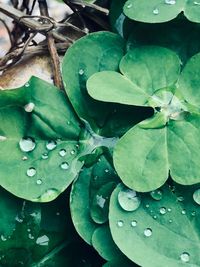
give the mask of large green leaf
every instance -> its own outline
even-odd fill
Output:
[[[120,63],[120,70],[123,75],[116,72],[107,71],[96,73],[87,80],[87,88],[90,95],[97,100],[106,101],[124,104],[142,106],[146,106],[148,100],[154,93],[158,89],[173,85],[177,81],[180,70],[180,61],[176,54],[169,49],[153,46],[141,47],[130,51],[123,57]]]
[[[120,185],[113,193],[111,198],[109,218],[111,233],[114,241],[122,252],[131,260],[139,265],[151,267],[170,266],[176,267],[187,266],[195,267],[200,266],[199,251],[199,240],[200,236],[199,229],[199,205],[194,202],[193,197],[194,192],[199,187],[185,187],[181,186],[171,187],[166,186],[160,189],[159,198],[156,197],[158,192],[147,194],[142,194],[142,200],[141,204],[137,210],[129,212],[121,208],[118,201],[118,195],[124,187]]]
[[[191,21],[199,23],[200,21],[199,15],[200,15],[199,3],[198,1],[188,0],[162,0],[164,1],[154,0],[149,1],[141,0],[129,0],[125,3],[124,8],[124,14],[130,18],[139,21],[150,23],[158,23],[168,21],[173,19],[178,16],[179,13],[184,12],[185,16]]]
[[[68,96],[75,110],[80,117],[85,119],[94,127],[103,125],[111,109],[102,104],[95,101],[88,96],[86,88],[86,82],[89,77],[93,74],[99,71],[108,70],[118,70],[119,62],[124,53],[124,41],[117,35],[107,32],[97,32],[99,33],[94,33],[82,38],[75,43],[71,48],[69,48],[64,58],[62,67],[63,79],[65,83],[65,88]]]
[[[0,92],[0,118],[1,122],[0,129],[0,185],[17,196],[24,198],[28,200],[46,202],[54,199],[74,180],[82,165],[78,158],[85,146],[78,146],[79,135],[81,130],[79,123],[63,93],[51,85],[37,78],[32,78],[26,85],[16,90],[5,90]]]

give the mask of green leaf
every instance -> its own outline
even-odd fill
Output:
[[[184,10],[185,2],[187,1],[183,0],[167,0],[163,1],[155,0],[148,1],[142,0],[128,0],[124,6],[124,14],[130,18],[138,21],[150,23],[158,23],[168,21],[174,19],[180,12]]]
[[[71,191],[70,200],[70,205],[72,220],[77,232],[83,239],[83,240],[89,244],[91,244],[92,236],[95,230],[98,226],[97,225],[92,219],[90,216],[90,196],[89,192],[92,168],[84,168],[76,181],[74,181]]]
[[[124,41],[117,35],[112,33],[106,32],[97,32],[84,37],[79,40],[70,48],[68,50],[64,58],[62,67],[63,79],[65,83],[65,89],[70,100],[75,110],[79,117],[83,118],[89,122],[94,129],[98,127],[103,125],[112,107],[105,106],[105,104],[99,103],[90,98],[87,93],[86,86],[86,82],[89,77],[93,74],[100,71],[109,70],[118,70],[119,62],[124,53]]]
[[[195,55],[187,62],[187,63],[185,67],[182,72],[178,82],[178,86],[181,93],[185,99],[187,101],[191,104],[199,108],[200,102],[200,72],[199,68],[200,62],[200,53],[199,53]]]
[[[200,261],[198,256],[199,248],[199,205],[196,204],[193,199],[193,193],[199,187],[185,187],[181,186],[169,187],[167,185],[161,189],[162,195],[161,199],[157,200],[150,196],[150,194],[143,194],[141,206],[136,210],[132,212],[128,212],[122,209],[118,203],[118,195],[123,187],[120,185],[113,193],[111,198],[109,218],[111,233],[115,243],[124,254],[131,260],[141,266],[157,267],[164,266],[180,267],[186,265],[195,267],[200,266]]]
[[[64,191],[73,180],[81,169],[82,163],[77,161],[85,146],[77,147],[81,129],[78,120],[66,99],[63,93],[51,85],[37,78],[32,78],[25,86],[15,90],[5,90],[0,92],[0,118],[1,122],[0,129],[0,183],[2,187],[19,197],[34,201],[46,202],[55,199],[60,193]]]
[[[120,63],[120,70],[123,75],[116,72],[102,72],[94,74],[87,82],[87,88],[90,95],[97,100],[113,102],[132,105],[143,106],[147,105],[147,101],[153,94],[158,89],[171,86],[177,81],[180,70],[180,61],[176,54],[170,50],[164,48],[153,46],[143,47],[137,48],[127,53],[122,59]]]
[[[66,195],[59,198],[55,201],[49,204],[32,203],[18,199],[1,188],[0,190],[1,196],[1,211],[2,213],[0,229],[0,262],[1,266],[11,266],[15,267],[22,266],[44,266],[47,261],[51,267],[50,263],[53,262],[58,266],[58,258],[56,261],[56,255],[72,242],[74,233],[70,219],[69,213],[65,210],[66,203],[65,202]],[[7,229],[4,227],[7,223]]]
[[[138,125],[127,132],[120,140],[117,144],[114,151],[114,162],[115,168],[123,183],[137,191],[144,192],[156,189],[164,184],[168,177],[169,169],[168,156],[166,134],[166,128],[156,129],[143,129]]]

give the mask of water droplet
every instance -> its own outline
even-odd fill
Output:
[[[56,141],[52,140],[50,141],[46,144],[46,148],[49,150],[51,150],[55,149],[57,145]]]
[[[61,149],[59,152],[59,154],[62,158],[63,157],[66,155],[66,150],[65,149]]]
[[[193,1],[194,5],[200,5],[200,2],[194,1],[194,3]]]
[[[3,235],[1,235],[1,240],[3,241],[7,241],[7,238]]]
[[[48,154],[47,153],[43,153],[42,155],[42,159],[48,159]]]
[[[152,229],[151,228],[147,228],[144,230],[144,234],[146,237],[150,237],[152,234]]]
[[[148,204],[146,204],[145,207],[148,208],[151,206]]]
[[[19,217],[19,216],[18,214],[15,218],[16,221],[20,223],[24,222],[23,221],[23,219]]]
[[[157,219],[157,216],[155,215],[152,217],[155,219]]]
[[[167,211],[165,207],[161,207],[159,211],[161,212],[159,213],[163,215],[166,214]]]
[[[22,159],[24,161],[28,160],[28,157],[27,156],[23,156]]]
[[[105,173],[108,173],[109,171],[109,169],[105,169]]]
[[[189,262],[190,258],[190,257],[189,253],[185,252],[183,252],[180,256],[181,261],[187,263],[185,262]]]
[[[199,206],[200,204],[200,189],[199,189],[195,190],[195,192],[193,194],[193,199]]]
[[[60,165],[61,169],[65,170],[69,169],[69,164],[66,162],[64,162]]]
[[[173,5],[176,4],[176,0],[165,0],[165,3],[169,5]]]
[[[43,184],[42,183],[42,180],[40,179],[39,179],[35,182],[39,185]]]
[[[29,152],[33,151],[36,145],[34,140],[32,138],[28,137],[24,138],[22,138],[19,142],[20,149],[24,152]]]
[[[56,216],[60,216],[60,212],[56,212]]]
[[[162,191],[160,190],[154,190],[156,191],[152,191],[150,194],[153,199],[158,201],[162,199]]]
[[[121,190],[118,195],[118,201],[122,209],[126,210],[127,211],[133,211],[139,208],[141,202],[141,198],[138,196],[137,196],[135,191],[130,189],[125,188]]]
[[[123,227],[124,223],[122,220],[119,220],[117,223],[118,228],[119,227]]]
[[[28,238],[32,240],[34,239],[34,236],[32,234],[28,234]]]
[[[133,4],[129,3],[126,5],[127,9],[129,9],[133,6],[131,5]]]
[[[155,15],[158,15],[159,13],[159,11],[156,7],[153,11],[154,16]]]
[[[184,197],[180,195],[180,196],[177,197],[177,199],[179,202],[183,202],[184,201]]]
[[[190,214],[193,216],[197,215],[196,214],[196,212],[194,211]]]
[[[186,214],[186,210],[184,208],[181,212],[181,214],[185,215]]]
[[[32,230],[29,228],[26,230],[29,232]]]
[[[84,74],[84,70],[82,69],[79,70],[79,75],[83,75]]]
[[[5,136],[1,136],[0,134],[0,142],[3,141],[5,141],[7,138]]]
[[[56,189],[50,189],[46,190],[37,200],[36,198],[36,201],[43,202],[49,202],[53,200],[58,196],[60,192]]]
[[[172,223],[172,220],[170,218],[169,223]]]
[[[29,103],[28,104],[24,106],[25,111],[30,113],[31,112],[34,110],[35,106],[35,104],[31,102]]]
[[[73,150],[70,152],[72,156],[73,155],[75,154],[75,150]]]
[[[167,211],[170,212],[173,210],[170,208],[168,208]]]
[[[29,87],[30,85],[31,84],[27,83],[26,82],[25,87]]]
[[[31,177],[35,176],[36,172],[36,169],[32,167],[27,170],[27,174],[30,178]]]
[[[101,207],[101,208],[105,208],[104,207],[106,200],[106,199],[102,197],[102,194],[101,196],[97,195],[96,194],[96,199],[97,205]]]
[[[36,243],[37,244],[43,246],[47,246],[49,242],[49,238],[45,235],[42,236],[37,238]]]
[[[135,220],[131,221],[131,225],[132,227],[136,227],[137,226],[137,222],[138,221]]]

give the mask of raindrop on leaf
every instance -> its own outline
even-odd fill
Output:
[[[31,102],[29,103],[24,106],[24,110],[29,113],[30,113],[34,110],[35,106],[35,104]]]
[[[123,227],[124,223],[122,220],[119,220],[117,223],[118,228],[119,227]]]
[[[43,153],[42,155],[42,159],[48,159],[48,154],[47,153]]]
[[[197,189],[193,194],[193,199],[199,206],[200,204],[200,189]]]
[[[120,207],[126,211],[134,211],[139,208],[141,201],[140,197],[136,195],[136,193],[135,191],[130,189],[125,188],[121,190],[118,195],[118,200]]]
[[[138,221],[135,220],[131,221],[131,225],[132,227],[136,227],[137,226],[137,222]]]
[[[162,191],[160,190],[157,190],[153,191],[150,193],[151,197],[155,200],[159,200],[158,201],[162,199]]]
[[[189,253],[185,252],[183,252],[180,256],[181,261],[187,263],[185,262],[189,262],[190,258],[190,257]]]
[[[49,238],[45,235],[42,236],[37,238],[36,243],[37,244],[43,246],[47,246],[49,242]]]
[[[50,141],[46,144],[46,148],[49,150],[51,150],[55,149],[57,145],[56,141],[52,140]]]
[[[28,137],[24,138],[22,138],[19,142],[20,149],[24,152],[30,152],[34,150],[36,145],[34,140],[32,138]]]
[[[59,152],[59,154],[62,158],[63,157],[66,155],[66,150],[65,149],[61,149]]]
[[[154,16],[155,15],[158,15],[159,13],[159,11],[156,7],[153,11]]]
[[[61,169],[65,170],[69,169],[69,164],[66,162],[64,162],[60,165]]]
[[[31,177],[35,176],[36,172],[36,169],[32,167],[27,170],[27,174],[30,178]]]
[[[159,213],[163,215],[166,214],[167,211],[165,207],[161,207],[159,211],[161,212]]]
[[[147,228],[144,230],[144,234],[146,237],[150,237],[152,234],[152,229],[151,228]]]

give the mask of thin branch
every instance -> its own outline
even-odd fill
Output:
[[[48,48],[51,56],[53,67],[53,76],[55,85],[59,88],[62,89],[64,88],[63,85],[61,73],[60,68],[60,62],[56,47],[54,38],[51,32],[47,35]],[[46,1],[47,0],[38,0],[41,16],[44,16],[49,17],[48,7]]]
[[[41,23],[35,20],[30,17],[26,17],[26,16],[24,13],[8,5],[0,3],[0,12],[1,12],[8,16],[17,22],[17,23],[27,27],[31,29],[32,31],[39,32],[44,35],[46,36],[48,34],[41,24]],[[52,35],[55,40],[61,41],[65,41],[67,40],[73,43],[73,40],[70,38],[66,37],[59,33],[54,29],[53,31],[52,29]],[[25,16],[25,18],[23,18],[24,16]]]
[[[76,5],[84,7],[89,7],[98,11],[104,14],[104,15],[108,15],[109,14],[109,10],[105,8],[99,6],[95,4],[91,3],[83,2],[85,3],[78,1],[75,1],[71,2],[75,5]]]

